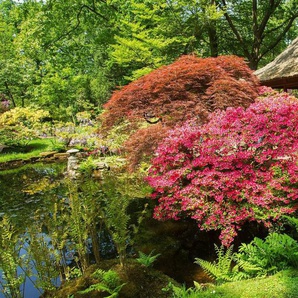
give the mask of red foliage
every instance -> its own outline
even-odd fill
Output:
[[[113,126],[126,119],[132,122],[144,120],[144,113],[162,119],[162,125],[172,129],[177,124],[182,123],[190,119],[195,118],[201,123],[205,122],[210,112],[216,109],[224,109],[228,107],[239,106],[248,107],[253,102],[257,95],[258,80],[243,60],[244,59],[234,56],[223,56],[216,58],[199,58],[195,56],[190,55],[182,57],[172,64],[158,69],[115,92],[109,101],[105,106],[106,111],[102,114],[103,126],[103,130],[108,130]],[[137,139],[133,142],[134,145],[139,136],[136,132],[132,137]],[[128,152],[131,150],[127,148]]]
[[[150,162],[151,157],[152,153],[156,150],[158,145],[164,137],[168,129],[160,123],[153,125],[146,128],[142,128],[135,132],[136,136],[133,134],[125,143],[125,147],[129,153],[127,159],[128,157],[128,163],[130,166],[130,170],[134,170],[135,165],[136,165],[141,161],[145,161]]]
[[[269,225],[272,219],[276,219],[283,214],[290,213],[297,209],[298,187],[298,167],[297,163],[298,141],[298,100],[286,94],[273,94],[273,95],[259,99],[246,110],[241,107],[218,111],[212,114],[208,123],[200,127],[192,122],[188,122],[183,127],[172,130],[164,145],[159,146],[148,180],[151,186],[155,188],[154,197],[158,199],[159,204],[155,210],[155,219],[178,219],[185,216],[189,216],[197,221],[199,227],[204,230],[221,230],[221,239],[223,244],[227,246],[231,244],[237,232],[246,221],[257,221]]]

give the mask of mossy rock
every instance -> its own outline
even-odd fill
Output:
[[[148,268],[140,264],[134,259],[129,259],[124,267],[120,267],[118,260],[103,260],[99,266],[92,265],[82,277],[66,282],[58,289],[54,291],[44,293],[41,297],[44,298],[65,298],[69,297],[78,298],[90,298],[97,297],[95,298],[107,297],[109,294],[102,292],[94,291],[84,294],[78,292],[87,288],[97,282],[91,276],[94,271],[99,268],[107,271],[110,269],[116,271],[121,279],[121,281],[126,284],[122,288],[118,297],[121,298],[165,298],[169,297],[169,293],[162,290],[164,288],[171,282],[173,284],[178,285],[178,283],[166,275],[152,268]]]

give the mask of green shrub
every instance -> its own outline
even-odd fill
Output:
[[[49,112],[37,108],[32,106],[33,107],[17,107],[6,112],[0,115],[0,143],[8,145],[25,145],[29,143],[33,138],[36,138],[43,134],[43,126],[45,125],[41,120],[49,116]]]
[[[267,236],[265,240],[255,237],[251,243],[247,244],[242,244],[239,248],[239,252],[235,256],[235,260],[240,269],[246,273],[249,277],[269,275],[288,268],[298,266],[298,242],[286,234],[272,233]]]

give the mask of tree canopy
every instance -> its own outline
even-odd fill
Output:
[[[136,0],[123,2],[119,0],[107,1],[78,0],[50,1],[26,0],[22,1],[0,0],[0,33],[1,37],[0,64],[0,90],[10,101],[12,106],[27,106],[33,103],[51,111],[55,118],[68,118],[85,109],[100,109],[117,87],[122,86],[164,65],[168,65],[181,56],[194,53],[202,57],[225,55],[237,55],[245,58],[252,69],[271,60],[285,48],[287,44],[297,36],[297,5],[295,0],[253,1],[249,0],[241,1],[207,0],[193,1]]]

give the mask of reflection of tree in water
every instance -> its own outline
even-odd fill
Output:
[[[21,267],[26,276],[34,275],[37,280],[35,285],[49,290],[53,287],[51,281],[59,275],[61,280],[70,278],[73,274],[73,268],[78,268],[83,274],[90,264],[95,263],[99,264],[103,258],[114,258],[118,256],[122,266],[126,259],[127,249],[130,245],[140,217],[136,216],[135,223],[131,222],[127,209],[131,202],[141,195],[141,191],[134,192],[133,189],[137,189],[135,180],[124,176],[120,178],[114,173],[105,175],[104,179],[99,181],[90,179],[70,180],[59,175],[63,172],[63,167],[56,167],[52,168],[42,167],[27,167],[23,169],[12,171],[7,171],[0,183],[6,186],[1,189],[2,196],[0,204],[4,206],[3,211],[9,219],[11,226],[15,229],[13,247],[10,248],[17,254],[14,263]],[[26,251],[26,256],[21,260],[17,253],[20,243]],[[9,194],[6,201],[4,194]],[[16,274],[12,279],[18,278]]]
[[[27,165],[21,168],[3,171],[0,171],[0,210],[2,217],[5,213],[10,216],[12,221],[17,225],[26,226],[26,223],[30,222],[32,219],[36,210],[51,203],[51,199],[55,193],[58,196],[62,191],[61,186],[58,181],[61,179],[61,175],[65,166],[62,164],[53,164],[49,165],[37,164],[32,165]]]

